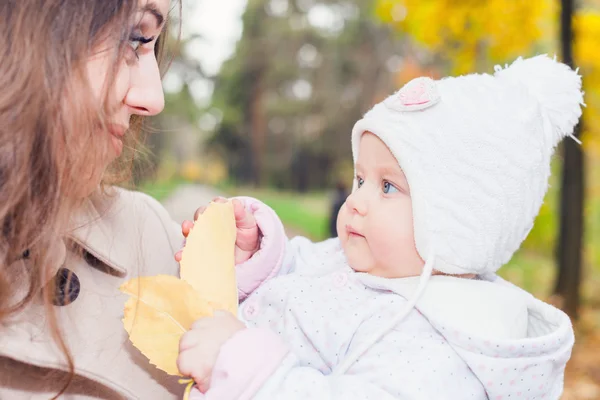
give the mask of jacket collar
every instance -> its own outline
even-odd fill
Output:
[[[115,271],[117,275],[126,275],[136,262],[136,256],[131,248],[131,240],[129,236],[134,228],[131,221],[135,210],[128,209],[128,202],[120,201],[125,192],[113,188],[109,193],[99,190],[89,197],[72,216],[70,228],[67,233],[66,237],[74,242],[107,266]]]
[[[490,339],[511,339],[524,337],[527,333],[527,311],[531,295],[514,286],[484,279],[468,279],[450,276],[434,275],[430,279],[415,308],[429,319],[431,323],[452,327],[476,336],[486,337]],[[356,275],[363,284],[377,290],[391,291],[410,301],[416,292],[420,277],[413,277],[393,279],[386,279],[366,274],[360,273]]]

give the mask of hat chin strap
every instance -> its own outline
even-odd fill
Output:
[[[342,375],[371,347],[375,344],[386,334],[402,321],[412,311],[423,292],[432,274],[433,268],[435,261],[435,253],[432,248],[422,271],[416,291],[404,309],[400,313],[390,320],[388,324],[370,338],[361,343],[356,349],[348,354],[336,368],[332,371],[332,375]]]

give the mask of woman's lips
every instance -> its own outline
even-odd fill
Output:
[[[118,156],[123,152],[123,138],[128,128],[126,126],[117,124],[110,124],[109,127],[109,132],[111,135],[112,144]]]

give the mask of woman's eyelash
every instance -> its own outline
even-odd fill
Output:
[[[138,42],[142,44],[146,44],[152,42],[154,39],[154,35],[153,37],[149,37],[134,35],[133,34],[130,38],[130,41]]]
[[[146,37],[140,34],[132,33],[129,39],[129,43],[131,47],[135,54],[136,59],[139,59],[138,50],[145,44],[152,42],[155,38],[154,36],[150,37]]]

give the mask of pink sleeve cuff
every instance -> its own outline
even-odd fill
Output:
[[[283,225],[276,213],[269,207],[260,201],[250,197],[235,197],[243,202],[247,210],[253,212],[260,230],[262,237],[259,250],[250,259],[243,263],[236,266],[236,273],[238,285],[238,293],[240,301],[242,301],[265,281],[277,275],[282,265],[285,248],[287,239]]]
[[[222,346],[214,367],[209,390],[205,393],[204,398],[208,400],[232,400],[236,399],[243,400],[251,398],[278,367],[289,351],[288,347],[277,334],[267,329],[255,328],[247,328],[237,333]],[[197,392],[195,398],[201,398]]]

